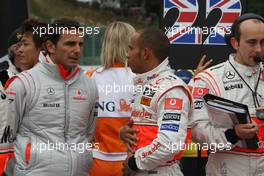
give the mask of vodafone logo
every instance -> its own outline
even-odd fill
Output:
[[[194,98],[202,98],[204,95],[209,93],[209,89],[205,88],[195,87],[194,90],[193,94]]]
[[[165,107],[164,105],[165,110],[169,109],[174,110],[180,110],[182,109],[182,105],[183,103],[182,99],[176,98],[166,98],[165,101]]]
[[[204,95],[204,89],[198,89],[198,94],[200,95]]]
[[[88,97],[84,96],[84,93],[79,89],[77,89],[76,94],[73,98],[75,100],[86,100],[87,98]]]
[[[176,106],[177,100],[176,99],[172,99],[169,101],[170,105],[174,106],[175,104]]]

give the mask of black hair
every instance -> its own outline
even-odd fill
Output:
[[[231,31],[228,35],[228,33],[225,34],[225,42],[230,46],[231,46],[230,41],[231,38],[234,37],[235,37],[235,38],[239,43],[241,34],[240,27],[240,26],[242,22],[250,19],[254,19],[260,22],[264,23],[264,18],[257,14],[251,13],[247,13],[245,14],[244,14],[237,18],[233,23],[231,27]]]
[[[42,48],[43,44],[43,43],[45,40],[45,36],[40,36],[36,29],[38,29],[42,27],[46,27],[47,25],[47,24],[37,19],[33,18],[29,18],[22,23],[21,28],[21,32],[23,35],[26,34],[31,34],[33,39],[34,45],[35,43],[36,48]]]
[[[163,31],[156,29],[150,28],[148,28],[138,32],[140,33],[139,40],[139,45],[141,48],[145,48],[147,47],[151,49],[156,57],[162,61],[166,59],[169,55],[170,48],[170,44],[169,40]]]
[[[49,30],[46,40],[49,40],[56,45],[60,38],[63,33],[64,35],[64,31],[62,30],[72,30],[79,31],[80,26],[81,27],[80,23],[76,21],[69,18],[64,17],[64,18],[57,19],[48,26],[48,30]]]

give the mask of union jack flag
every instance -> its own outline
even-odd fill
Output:
[[[179,12],[179,15],[172,27],[170,29],[166,29],[166,34],[170,40],[171,44],[194,44],[199,45],[203,44],[210,45],[224,45],[225,43],[224,39],[224,35],[230,28],[234,20],[241,15],[242,7],[240,0],[206,0],[206,15],[208,15],[213,9],[220,8],[222,12],[222,16],[216,26],[210,29],[204,27],[200,28],[196,27],[192,27],[192,26],[196,19],[198,15],[199,5],[197,0],[164,0],[164,5],[163,14],[164,18],[166,14],[171,8],[178,8]],[[203,42],[203,33],[209,33],[209,35]]]

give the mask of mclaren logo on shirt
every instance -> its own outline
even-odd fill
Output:
[[[233,79],[235,77],[235,73],[232,71],[227,71],[225,74],[226,78],[229,79]]]

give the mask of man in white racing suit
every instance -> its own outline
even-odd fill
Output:
[[[259,108],[264,106],[264,77],[263,64],[261,61],[264,54],[264,18],[255,14],[244,14],[233,23],[230,35],[226,35],[226,40],[237,52],[230,55],[229,59],[225,62],[212,67],[200,73],[192,79],[193,86],[192,91],[194,108],[191,119],[192,129],[192,139],[198,142],[207,144],[216,147],[216,153],[211,153],[206,167],[206,176],[260,176],[264,175],[264,149],[263,145],[264,139],[264,119],[256,116],[256,112]],[[223,124],[223,126],[213,123],[212,117],[217,115],[209,115],[206,107],[204,103],[203,95],[208,93],[234,101],[248,105],[250,115],[253,123],[245,124]],[[250,139],[257,134],[258,140],[258,148],[254,149],[243,146],[244,139]]]
[[[10,131],[10,127],[9,124],[12,123],[12,119],[8,117],[10,117],[10,110],[9,101],[10,101],[8,96],[4,90],[3,85],[2,87],[2,82],[0,81],[0,124],[0,175],[2,175],[7,166],[8,161],[13,157],[13,153],[12,142],[11,136],[10,139],[8,133]]]
[[[10,102],[12,114],[10,124],[6,124],[8,130],[3,134],[3,138],[7,141],[14,141],[15,166],[14,175],[19,176],[33,176],[38,175],[43,176],[47,175],[68,176],[86,176],[92,161],[92,146],[91,141],[95,128],[95,124],[94,109],[97,97],[97,90],[95,81],[86,76],[78,65],[82,50],[83,40],[80,33],[66,31],[71,29],[76,32],[80,25],[76,22],[69,19],[56,20],[51,26],[56,27],[61,27],[59,33],[48,33],[46,44],[47,54],[41,52],[39,58],[40,63],[31,69],[21,73],[11,78],[6,85],[6,92]],[[1,123],[1,129],[4,124]]]
[[[130,140],[123,136],[129,135],[124,131],[129,130],[137,133],[138,142],[132,147],[133,153],[129,153],[126,161],[124,170],[125,174],[148,175],[172,175],[170,176],[182,175],[178,162],[181,157],[184,147],[187,134],[187,124],[191,106],[191,97],[187,87],[183,81],[174,75],[174,71],[170,68],[168,59],[169,49],[169,42],[166,36],[160,31],[152,29],[146,29],[135,34],[132,38],[129,46],[128,59],[128,63],[134,73],[138,73],[134,80],[135,88],[135,92],[134,101],[132,105],[132,111],[131,118],[133,121],[132,130],[127,126],[123,127],[120,132],[120,137],[125,141]]]

